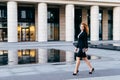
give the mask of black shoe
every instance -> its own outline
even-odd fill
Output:
[[[73,73],[73,75],[77,75],[77,73]]]
[[[79,70],[77,70],[77,73],[73,73],[73,75],[77,75],[78,74]]]
[[[77,74],[79,71],[80,70],[77,70]]]
[[[91,74],[92,74],[94,70],[94,68],[92,68],[92,71],[88,73]]]

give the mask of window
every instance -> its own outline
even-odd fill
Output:
[[[4,9],[0,9],[0,18],[5,18],[5,16],[6,14]]]
[[[21,18],[26,18],[26,11],[22,10],[24,11],[21,11]]]
[[[18,7],[18,22],[26,22],[24,23],[28,22],[31,23],[35,22],[35,11],[34,7]]]

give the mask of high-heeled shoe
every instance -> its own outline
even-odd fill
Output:
[[[80,70],[77,70],[77,74],[79,71]]]
[[[94,70],[94,68],[92,68],[92,70],[88,73],[91,74],[92,74]]]
[[[73,73],[73,75],[77,75],[78,74],[79,70],[77,70],[77,73]]]

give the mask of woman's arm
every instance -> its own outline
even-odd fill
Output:
[[[85,33],[84,38],[84,48],[88,48],[88,42],[87,37],[87,33]]]
[[[87,52],[88,50],[88,42],[87,37],[87,33],[85,33],[84,42],[84,51]]]

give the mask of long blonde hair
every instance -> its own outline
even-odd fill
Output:
[[[89,34],[89,28],[87,24],[83,22],[80,24],[84,26],[84,30],[87,34],[88,36]]]

